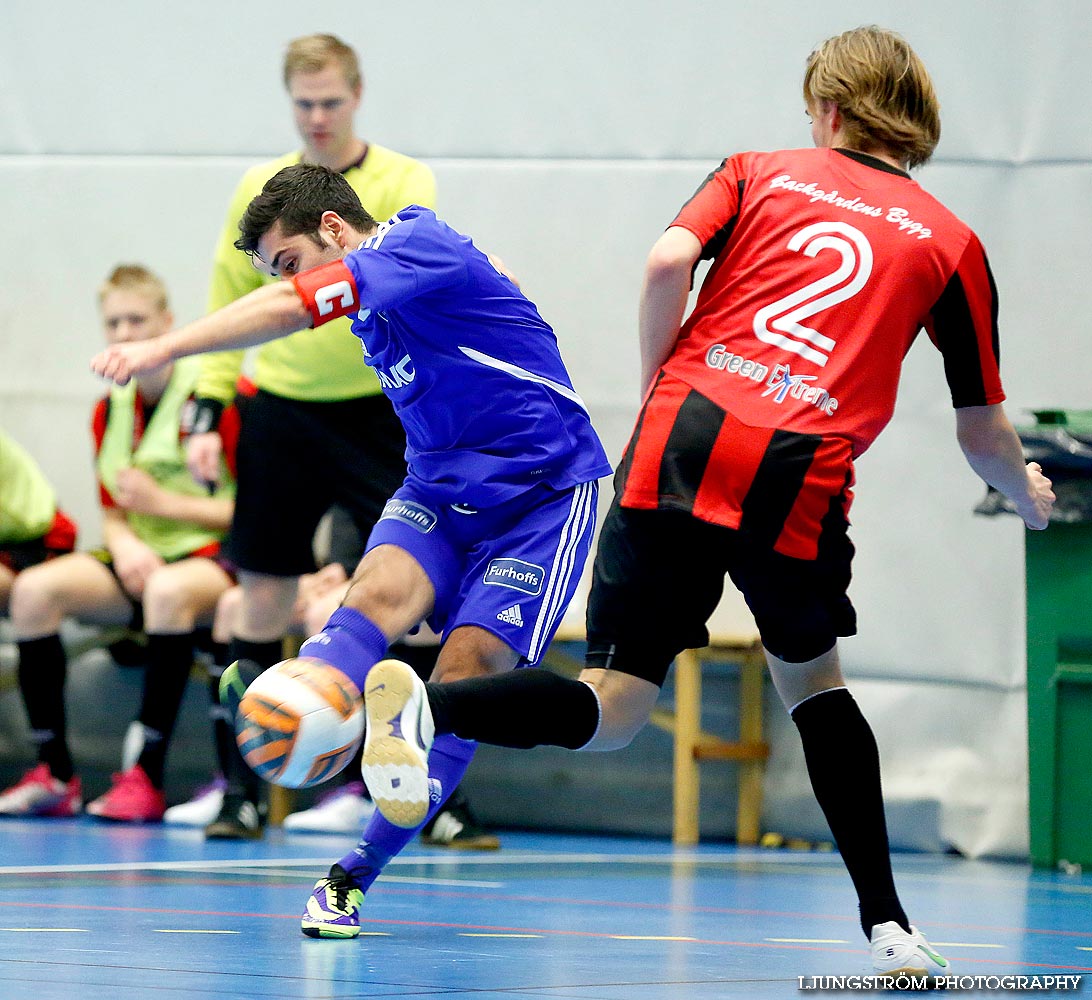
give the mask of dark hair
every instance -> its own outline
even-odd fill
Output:
[[[249,203],[239,223],[240,237],[234,244],[236,248],[252,256],[256,253],[259,240],[279,221],[284,236],[303,234],[311,235],[321,245],[318,235],[323,213],[333,211],[357,230],[366,231],[376,226],[376,221],[362,205],[356,193],[341,174],[319,165],[302,163],[283,168],[266,182],[261,192]]]

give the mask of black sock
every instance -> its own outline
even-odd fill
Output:
[[[499,677],[477,678],[442,684],[428,683],[427,690],[438,733],[454,733],[462,738],[501,746],[526,749],[541,745],[553,745],[575,750],[584,746],[594,737],[599,725],[600,708],[597,696],[587,684],[540,669],[519,669]]]
[[[138,719],[144,727],[144,743],[138,762],[156,788],[162,789],[166,754],[189,677],[194,657],[194,637],[192,632],[171,634],[148,633],[148,664],[145,675],[142,705]]]
[[[248,659],[265,669],[283,660],[283,640],[279,639],[268,641],[257,642],[233,637],[227,647],[229,663],[237,660]]]
[[[74,774],[74,766],[66,742],[66,720],[64,694],[66,675],[66,655],[59,635],[53,634],[38,638],[18,641],[19,659],[18,680],[33,738],[37,746],[38,760],[47,764],[54,778],[64,782],[70,781]]]
[[[228,658],[229,646],[224,643],[213,642],[209,650],[209,659],[207,666],[209,693],[209,717],[212,728],[215,754],[221,775],[225,774],[225,760],[229,757],[235,741],[234,725],[227,712],[219,704],[219,682],[227,664],[231,662]]]
[[[254,803],[258,801],[261,781],[244,761],[235,741],[234,719],[228,719],[222,710],[219,715],[214,715],[214,730],[221,769],[227,782],[227,793],[234,795],[240,795]],[[279,639],[265,642],[255,642],[233,637],[228,647],[229,662],[246,659],[265,669],[283,660],[283,641]],[[219,708],[218,682],[212,693],[215,707]]]
[[[209,646],[207,650],[208,656],[212,664],[227,664],[233,661],[228,659],[229,647],[228,643],[221,643],[213,641]]]
[[[219,703],[219,683],[226,666],[218,660],[209,665],[208,672],[209,694],[209,717],[212,725],[214,746],[217,762],[220,772],[225,778],[235,766],[235,758],[238,754],[236,747],[234,721],[230,717],[228,710]]]
[[[862,930],[868,938],[874,925],[894,920],[909,933],[909,922],[896,893],[892,872],[882,793],[878,750],[871,728],[848,690],[836,689],[820,693],[798,705],[791,715],[800,733],[813,790],[827,820],[858,895]]]

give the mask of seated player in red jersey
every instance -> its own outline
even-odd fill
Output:
[[[210,624],[218,596],[233,584],[232,573],[219,557],[220,542],[231,520],[234,493],[233,462],[239,415],[229,406],[224,427],[229,444],[219,487],[210,496],[206,484],[194,482],[185,465],[184,444],[192,417],[196,366],[189,362],[165,366],[99,401],[92,422],[103,519],[103,548],[68,554],[26,570],[15,579],[10,602],[11,620],[19,651],[19,682],[39,762],[11,788],[0,794],[0,815],[71,816],[82,810],[82,788],[67,744],[64,699],[66,655],[58,632],[63,618],[143,628],[149,637],[142,706],[126,737],[122,767],[107,792],[88,805],[88,812],[105,819],[134,822],[160,821],[164,812],[163,772],[166,753],[193,662],[196,626]],[[173,322],[162,281],[140,265],[117,267],[100,290],[100,306],[107,340],[112,343],[148,340],[170,330]]]

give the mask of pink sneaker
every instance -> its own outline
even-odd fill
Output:
[[[100,818],[123,822],[160,822],[167,807],[164,791],[155,788],[141,766],[137,764],[126,771],[112,775],[112,785],[107,792],[87,805],[87,812]]]
[[[54,778],[48,764],[41,762],[28,772],[15,784],[0,794],[0,815],[18,816],[66,817],[78,815],[82,809],[82,792],[80,780],[76,775],[67,783]]]

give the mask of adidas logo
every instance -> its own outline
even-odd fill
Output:
[[[518,627],[523,627],[524,623],[522,617],[520,604],[516,604],[504,610],[497,615],[498,620],[514,625]]]

